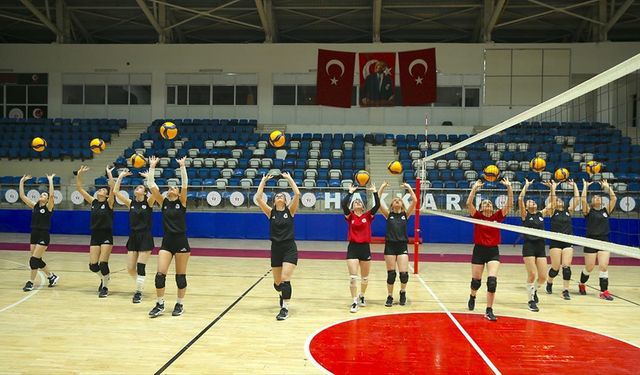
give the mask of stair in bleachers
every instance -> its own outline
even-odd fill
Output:
[[[390,185],[388,191],[391,189],[396,190],[402,182],[402,175],[393,175],[388,172],[387,169],[388,164],[392,161],[397,160],[396,147],[393,145],[371,145],[367,144],[365,147],[366,155],[366,164],[372,181],[379,189],[379,187],[385,179]]]

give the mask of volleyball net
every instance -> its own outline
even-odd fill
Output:
[[[593,77],[570,76],[565,78],[571,88],[515,115],[468,138],[462,136],[455,143],[427,132],[426,141],[420,144],[421,157],[412,161],[415,177],[420,183],[421,213],[450,219],[495,227],[517,234],[515,243],[522,243],[524,233],[609,251],[625,256],[640,258],[640,122],[640,54],[631,58]],[[541,210],[549,203],[549,188],[543,183],[552,180],[558,181],[557,198],[563,201],[565,206],[573,209],[574,236],[567,237],[547,230],[539,231],[522,227],[519,220],[510,220],[506,223],[490,223],[470,218],[466,212],[465,200],[473,183],[480,178],[485,184],[478,192],[474,203],[477,207],[481,200],[489,198],[497,208],[503,208],[507,200],[506,188],[499,181],[505,178],[511,181],[514,192],[512,216],[519,217],[518,198],[526,180],[534,180],[527,190],[525,200],[534,200]],[[609,206],[610,196],[606,181],[615,194],[617,200],[610,219],[610,242],[592,240],[585,237],[586,226],[580,200],[574,197],[574,183],[582,195],[584,181],[588,184],[588,203],[596,195],[601,196],[603,206]],[[456,188],[464,198],[456,209],[450,207],[445,194]],[[483,171],[491,164],[501,171],[496,182],[483,179]],[[516,101],[527,95],[527,87],[519,90],[512,85],[510,103],[514,107]],[[542,169],[533,170],[531,160],[537,158],[544,160]],[[533,90],[543,96],[548,90],[537,88]],[[550,81],[541,79],[535,84],[542,85]]]

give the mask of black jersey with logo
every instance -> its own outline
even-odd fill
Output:
[[[177,234],[182,234],[186,233],[186,207],[182,205],[179,199],[172,201],[165,198],[162,205],[162,212],[164,233]]]
[[[570,213],[566,210],[558,210],[556,209],[551,217],[551,231],[564,234],[569,234],[569,235],[573,234],[572,223],[572,219]]]
[[[608,236],[610,231],[609,219],[609,215],[606,208],[604,207],[598,210],[591,208],[589,212],[586,216],[587,227],[586,231],[587,237],[601,237]]]
[[[394,212],[390,211],[388,215],[387,222],[387,226],[385,238],[385,241],[390,242],[408,242],[407,229],[407,223],[408,219],[407,214],[403,211],[399,213]]]
[[[33,208],[31,220],[31,229],[36,230],[49,231],[51,222],[51,218],[52,212],[48,209],[47,205],[40,206],[37,202]]]
[[[271,211],[270,220],[269,218],[270,226],[270,239],[275,242],[280,242],[294,240],[294,220],[287,206],[283,211],[279,211],[274,208]]]
[[[532,214],[527,212],[525,219],[523,221],[523,226],[528,228],[544,230],[544,219],[542,213],[538,211],[538,212]],[[534,241],[541,240],[541,238],[536,236],[525,234],[524,237],[526,241]]]
[[[95,198],[91,205],[91,230],[103,230],[108,231],[112,230],[113,222],[113,209],[109,205],[107,200],[101,202]]]
[[[130,203],[129,217],[130,227],[131,231],[142,231],[151,230],[152,222],[152,207],[148,203],[146,199],[142,201],[138,201],[134,199]]]

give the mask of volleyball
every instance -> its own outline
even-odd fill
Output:
[[[390,173],[396,175],[402,173],[403,169],[402,164],[398,161],[393,161],[389,163],[387,168]]]
[[[562,182],[568,179],[569,175],[569,171],[565,168],[559,168],[555,171],[554,176],[555,180],[559,182]]]
[[[534,157],[530,162],[530,167],[533,171],[538,172],[542,172],[546,167],[546,161],[543,159],[539,157]]]
[[[160,127],[160,133],[163,138],[168,139],[172,139],[176,137],[178,133],[178,131],[177,126],[173,123],[168,121],[163,123]]]
[[[40,152],[44,151],[47,146],[47,144],[46,140],[40,137],[34,137],[31,143],[31,146],[35,151]]]
[[[586,172],[590,175],[596,174],[601,172],[602,166],[602,164],[596,161],[592,160],[586,163]]]
[[[137,153],[135,153],[130,157],[131,163],[131,165],[135,168],[140,168],[144,167],[146,163],[146,159],[141,155]]]
[[[95,138],[90,141],[90,148],[93,153],[98,154],[105,150],[106,146],[105,142],[101,139],[99,138]]]
[[[355,175],[355,179],[359,186],[365,186],[369,181],[370,180],[370,176],[368,172],[364,170],[359,170]]]
[[[276,131],[271,132],[269,136],[269,141],[270,145],[277,148],[282,147],[285,143],[286,139],[284,134],[280,131],[278,130],[274,130]]]
[[[489,165],[484,169],[483,174],[484,179],[489,182],[494,182],[499,178],[500,172],[500,171],[496,165]]]

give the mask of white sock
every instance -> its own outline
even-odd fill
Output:
[[[157,303],[161,304],[159,305],[164,305],[165,302],[163,297],[158,297],[157,299]]]
[[[176,301],[176,303],[181,304],[183,304],[183,298],[177,298]]]
[[[527,283],[527,288],[529,297],[529,301],[533,300],[534,298],[535,287],[533,283]]]
[[[284,308],[288,310],[288,303],[284,301],[283,302],[283,308]]]
[[[103,287],[107,288],[110,280],[110,274],[107,274],[102,276]]]
[[[136,291],[142,292],[144,287],[145,277],[146,276],[142,276],[138,275],[136,279]]]

